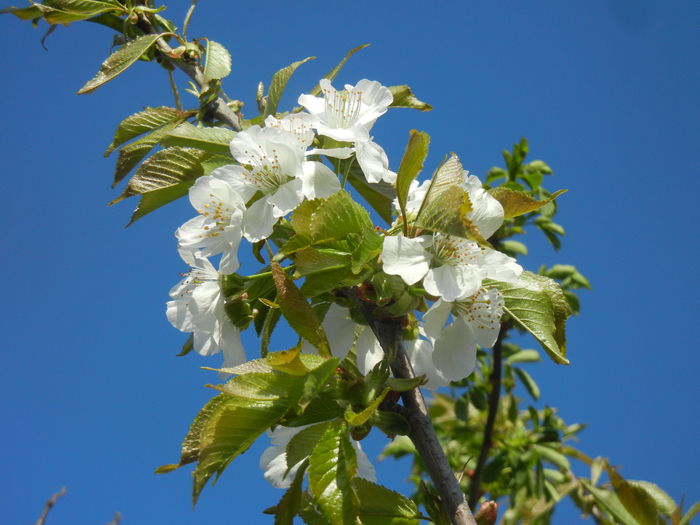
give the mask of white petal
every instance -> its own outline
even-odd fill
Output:
[[[298,97],[298,104],[306,108],[310,113],[315,114],[322,114],[325,108],[325,103],[323,98],[313,96],[313,95],[303,94]]]
[[[326,166],[320,162],[308,161],[303,164],[303,174],[301,178],[303,182],[303,187],[302,191],[304,196],[309,199],[320,198],[325,198],[340,190],[341,186],[338,177]]]
[[[414,284],[424,277],[428,271],[431,258],[430,254],[425,250],[430,244],[431,240],[429,236],[421,236],[414,238],[408,238],[399,233],[398,235],[385,237],[382,250],[382,258],[383,270],[388,274],[401,276],[404,281],[410,285]]]
[[[396,174],[388,169],[389,164],[387,156],[383,149],[377,144],[371,141],[366,142],[359,142],[355,144],[356,156],[358,162],[368,182],[373,183],[377,183],[383,181],[391,183],[396,181]]]
[[[351,439],[351,442],[356,451],[358,468],[357,476],[372,482],[376,482],[376,474],[375,469],[362,449],[359,442]]]
[[[334,303],[330,307],[322,323],[323,328],[327,335],[332,354],[343,360],[353,345],[357,325],[350,317],[348,309],[340,306]]]
[[[486,249],[483,256],[483,266],[486,272],[485,277],[496,280],[509,283],[516,283],[524,269],[512,258],[498,251],[490,249]]]
[[[355,348],[357,356],[357,364],[360,372],[365,375],[378,363],[382,360],[384,353],[379,342],[373,332],[369,327],[362,327],[364,328],[358,337]]]
[[[452,303],[441,300],[437,300],[422,317],[425,332],[427,337],[433,342],[441,333],[447,322],[452,310]]]
[[[458,318],[454,323],[447,327],[436,341],[434,346],[433,361],[437,369],[447,380],[456,381],[468,376],[474,370],[476,363],[476,342],[471,331],[465,322]]]
[[[487,239],[495,233],[504,221],[504,211],[502,205],[482,188],[481,182],[476,176],[470,176],[466,184],[472,209],[467,216],[478,228],[483,238]]]
[[[476,342],[483,348],[490,348],[495,344],[500,328],[500,320],[503,314],[503,309],[504,303],[502,294],[497,289],[493,288],[488,290],[483,289],[476,295],[475,301],[467,310],[463,316],[463,318],[474,334]]]
[[[274,224],[278,221],[274,214],[274,207],[265,200],[267,199],[261,198],[250,206],[245,212],[243,221],[245,238],[251,242],[255,242],[267,238],[272,232]]]
[[[481,285],[483,274],[482,269],[474,265],[457,265],[445,264],[437,268],[433,268],[428,271],[423,282],[426,291],[431,295],[442,297],[446,301],[451,302],[472,295],[478,290]]]
[[[177,329],[184,332],[189,332],[193,331],[192,322],[192,315],[189,306],[189,297],[166,302],[166,315],[169,322]]]
[[[350,157],[354,152],[353,148],[347,147],[341,147],[337,148],[316,148],[308,150],[306,153],[307,156],[314,155],[326,155],[324,156],[340,159],[346,159]]]
[[[432,390],[442,386],[446,386],[450,383],[436,367],[433,361],[433,347],[430,342],[421,339],[417,339],[409,342],[405,345],[406,354],[410,361],[416,375],[426,375],[428,382],[423,386]]]
[[[276,218],[284,216],[296,208],[303,199],[303,195],[302,191],[303,181],[295,178],[279,187],[274,193],[269,195],[265,198],[269,204],[274,206],[273,216]]]
[[[348,128],[338,128],[319,123],[316,127],[319,135],[323,135],[343,142],[352,142],[352,143],[369,141],[370,137],[368,127],[362,124],[357,124]]]
[[[286,477],[285,474],[287,470],[286,454],[283,449],[274,446],[266,449],[263,453],[260,460],[260,466],[264,471],[264,478],[276,488],[288,488],[294,479],[290,472]]]
[[[246,361],[246,355],[240,339],[240,331],[231,323],[229,319],[224,319],[221,324],[221,345],[224,356],[223,367],[230,368],[241,364]]]

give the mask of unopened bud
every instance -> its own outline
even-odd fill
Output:
[[[478,525],[495,525],[498,515],[498,504],[494,501],[487,501],[481,505],[477,514],[475,515],[475,519]]]

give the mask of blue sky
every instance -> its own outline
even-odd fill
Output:
[[[698,190],[700,3],[687,1],[501,2],[356,2],[346,4],[225,2],[210,0],[199,4],[189,35],[207,36],[226,45],[233,54],[233,74],[224,84],[230,96],[244,100],[252,117],[256,84],[292,61],[313,55],[319,57],[296,72],[281,107],[287,107],[354,45],[373,43],[350,61],[338,80],[350,83],[365,77],[390,85],[406,83],[435,109],[430,114],[398,109],[381,118],[373,130],[396,169],[410,128],[427,131],[432,137],[429,166],[453,150],[471,172],[483,176],[491,165],[501,164],[500,151],[526,135],[534,158],[546,160],[556,173],[549,186],[570,189],[560,202],[560,222],[568,229],[561,252],[555,254],[534,231],[525,239],[531,250],[524,263],[529,269],[556,262],[575,264],[595,286],[582,296],[582,314],[569,323],[569,368],[546,363],[531,368],[548,402],[569,421],[588,423],[579,446],[590,455],[608,456],[627,478],[655,481],[677,499],[700,500],[697,401],[697,264],[698,254],[696,205]],[[190,475],[185,471],[155,477],[153,467],[176,460],[180,442],[195,411],[213,394],[202,385],[216,379],[198,367],[218,365],[217,359],[174,357],[185,338],[164,319],[166,295],[183,270],[172,233],[193,213],[186,202],[174,204],[124,229],[135,201],[108,208],[113,160],[101,156],[119,120],[147,105],[172,104],[164,73],[149,63],[140,65],[90,96],[74,95],[107,55],[112,40],[108,30],[87,23],[59,29],[47,40],[48,53],[38,45],[42,32],[8,16],[0,17],[4,72],[0,93],[4,121],[1,146],[6,200],[0,212],[5,228],[2,315],[5,357],[0,378],[0,401],[4,418],[0,455],[4,473],[0,505],[6,523],[28,523],[37,519],[46,498],[65,484],[69,492],[50,515],[51,525],[105,523],[119,509],[125,524],[269,523],[259,510],[275,503],[282,494],[266,485],[256,465],[263,443],[236,460],[215,487],[206,489],[195,511],[190,506]],[[381,483],[403,490],[406,465],[379,464]],[[173,1],[170,16],[180,21],[188,3]],[[577,513],[567,509],[553,522],[572,523]],[[370,442],[370,456],[378,454],[381,438]]]

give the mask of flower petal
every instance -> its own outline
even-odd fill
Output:
[[[431,258],[430,254],[425,250],[430,244],[430,236],[421,236],[414,238],[408,238],[399,233],[398,235],[385,237],[382,250],[382,258],[383,270],[388,274],[401,276],[404,281],[410,285],[414,284],[424,277],[429,270],[429,265]]]
[[[444,330],[442,334],[435,342],[433,356],[433,362],[437,370],[449,381],[456,381],[468,376],[474,370],[476,363],[476,342],[470,329],[463,319],[459,318]]]
[[[265,198],[261,198],[250,206],[245,212],[243,222],[245,238],[251,242],[256,242],[266,238],[272,233],[273,227],[277,220],[274,214],[274,208],[272,204],[269,204]]]
[[[325,198],[340,190],[341,186],[338,177],[326,166],[320,162],[312,161],[308,161],[303,164],[303,174],[301,177],[303,184],[302,191],[304,196],[309,199],[320,198]]]
[[[457,265],[445,264],[439,267],[430,269],[425,276],[423,283],[426,290],[430,295],[438,296],[449,302],[473,295],[479,288],[482,282],[483,272],[480,267],[473,265]]]
[[[378,363],[383,359],[384,353],[380,344],[376,337],[370,328],[365,326],[358,337],[355,345],[358,369],[364,376]]]
[[[295,178],[290,181],[280,185],[276,191],[265,198],[269,204],[274,205],[273,216],[276,218],[284,216],[296,208],[303,199],[303,195],[302,191],[303,181]]]

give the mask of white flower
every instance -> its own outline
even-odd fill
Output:
[[[428,340],[419,337],[405,342],[405,352],[411,364],[416,376],[425,375],[427,379],[427,383],[423,386],[429,389],[433,390],[439,387],[448,385],[450,381],[445,378],[443,373],[437,368],[433,362],[433,344]],[[421,326],[420,335],[423,336],[427,335]]]
[[[370,140],[369,131],[377,118],[386,112],[393,99],[392,93],[378,82],[364,79],[359,81],[356,86],[345,85],[345,91],[336,91],[328,79],[323,79],[319,82],[324,98],[315,97],[311,95],[304,94],[299,97],[298,103],[306,108],[311,115],[312,126],[321,134],[343,142],[366,142]]]
[[[186,251],[200,251],[202,256],[207,257],[223,252],[220,267],[221,272],[227,274],[235,272],[239,266],[237,255],[238,248],[242,235],[242,223],[245,204],[238,192],[238,183],[234,173],[241,173],[244,169],[236,165],[215,169],[210,176],[200,177],[189,190],[190,202],[200,215],[189,220],[176,231],[180,249]]]
[[[365,375],[378,363],[382,360],[384,353],[378,340],[372,331],[368,326],[356,323],[350,316],[348,309],[334,303],[330,307],[322,323],[323,328],[327,336],[332,354],[342,360],[354,346],[357,359],[357,365],[360,372]],[[306,342],[302,352],[316,353],[316,349]]]
[[[425,335],[433,344],[432,363],[439,374],[449,381],[456,381],[468,376],[473,371],[476,364],[476,345],[486,348],[494,346],[498,336],[504,303],[501,293],[495,289],[480,288],[474,295],[465,300],[452,303],[439,300],[423,316]],[[451,323],[447,324],[451,314],[453,318]]]
[[[272,431],[266,431],[272,443],[263,453],[260,459],[260,466],[264,471],[264,478],[277,488],[289,488],[303,459],[293,466],[287,466],[286,446],[295,435],[309,426],[293,427],[278,426]],[[376,482],[376,476],[374,468],[358,442],[351,438],[352,445],[357,455],[358,470],[357,475],[369,481]]]
[[[480,247],[476,242],[453,236],[437,233],[413,238],[406,238],[401,234],[385,237],[382,252],[383,269],[387,274],[400,276],[407,284],[412,285],[423,279],[423,286],[430,295],[440,297],[449,302],[464,299],[476,293],[485,277],[505,282],[516,282],[522,272],[522,267],[513,259],[495,250]]]
[[[242,363],[247,359],[240,340],[240,332],[229,320],[224,309],[224,301],[220,286],[220,275],[208,260],[199,253],[180,252],[185,260],[192,268],[185,278],[172,288],[170,292],[171,301],[167,303],[166,315],[171,324],[180,331],[193,333],[193,348],[202,355],[211,355],[223,350],[224,356],[224,367],[231,367]]]
[[[340,189],[340,182],[328,167],[318,162],[305,160],[305,142],[298,134],[278,127],[261,128],[256,125],[238,133],[231,142],[231,150],[234,158],[247,168],[231,174],[236,180],[238,192],[246,203],[259,192],[263,195],[245,211],[243,219],[244,236],[251,242],[256,242],[269,236],[277,220],[292,211],[305,197],[310,199],[329,196]]]

